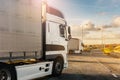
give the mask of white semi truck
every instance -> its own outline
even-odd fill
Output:
[[[83,43],[80,39],[76,38],[71,38],[68,42],[68,52],[71,53],[82,53],[83,51],[84,44]]]
[[[46,2],[42,0],[0,0],[0,80],[27,80],[45,76],[48,75],[59,76],[62,72],[62,70],[68,66],[67,57],[67,43],[70,37],[70,27],[68,27],[63,14],[58,10],[49,6],[48,6]]]

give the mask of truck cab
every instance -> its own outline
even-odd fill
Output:
[[[47,3],[41,0],[0,0],[0,80],[27,80],[45,76],[48,75],[58,76],[61,75],[63,69],[68,67],[67,54],[67,43],[70,38],[68,37],[72,34],[70,34],[70,27],[67,26],[67,23],[62,12],[58,10],[47,5]]]
[[[66,59],[67,60],[65,56],[66,56],[67,50],[67,42],[69,42],[65,39],[69,38],[67,36],[67,30],[68,32],[67,28],[67,24],[64,18],[64,15],[58,10],[51,7],[48,7],[47,19],[46,24],[46,50],[47,48],[46,53],[47,57],[45,58],[49,59],[50,57],[50,59],[55,57],[58,56],[64,56],[63,58],[65,63],[64,67],[67,67],[67,63]]]

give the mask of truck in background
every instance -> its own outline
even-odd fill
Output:
[[[71,33],[70,32],[70,27],[68,27],[65,18],[64,20],[64,16],[61,11],[58,10],[49,6],[48,6],[46,2],[42,0],[0,0],[0,80],[28,80],[48,75],[59,76],[62,72],[62,70],[68,66],[67,55],[67,43],[70,38],[68,37]]]
[[[68,42],[68,52],[71,53],[78,53],[82,54],[84,46],[83,42],[79,39],[77,38],[71,38]]]

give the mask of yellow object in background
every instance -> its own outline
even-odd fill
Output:
[[[112,51],[112,49],[108,48],[104,48],[103,51],[105,54],[110,54]]]
[[[113,51],[116,53],[120,53],[120,46],[118,46],[114,48]]]

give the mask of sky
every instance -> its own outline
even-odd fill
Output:
[[[105,41],[107,43],[119,43],[120,41],[120,9],[120,0],[48,0],[48,4],[62,11],[65,16],[66,21],[67,19],[68,25],[70,25],[72,29],[72,33],[73,37],[76,37],[81,39],[82,34],[82,30],[83,28],[84,42],[88,44],[91,43],[92,43],[91,41],[92,39],[94,44],[95,40],[97,44],[101,42],[101,38],[105,38],[104,42]],[[101,35],[102,34],[104,35]]]

